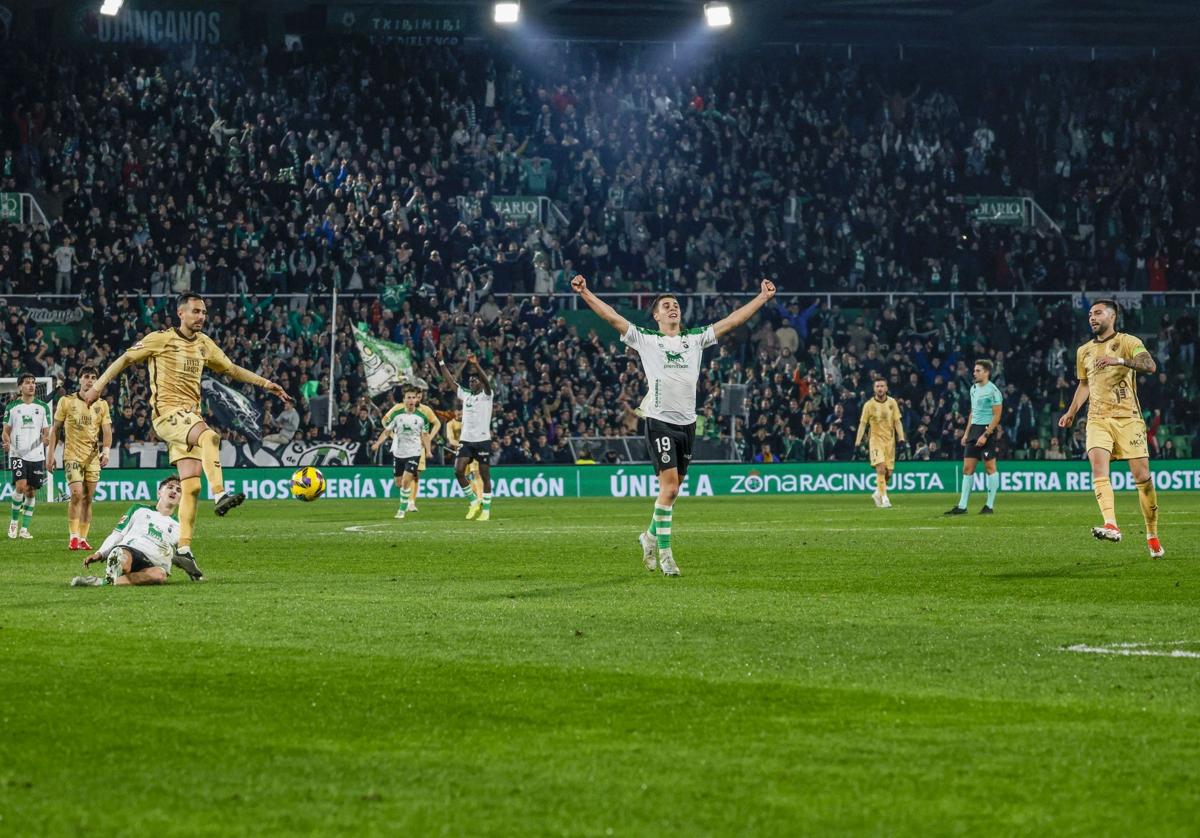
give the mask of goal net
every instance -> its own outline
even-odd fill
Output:
[[[46,402],[49,406],[50,417],[54,416],[54,405],[52,396],[54,389],[54,379],[47,377],[35,379],[36,388],[35,393],[36,398]],[[10,401],[19,398],[18,378],[0,378],[0,404],[6,406]],[[7,496],[12,492],[11,458],[9,453],[6,449],[3,453],[3,466],[5,473],[3,477],[3,486],[0,490]],[[46,473],[46,483],[42,490],[45,500],[54,501],[54,479],[52,474]]]

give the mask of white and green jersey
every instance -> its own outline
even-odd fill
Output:
[[[649,391],[639,407],[643,416],[674,424],[688,425],[696,422],[696,394],[703,350],[718,343],[713,326],[685,330],[676,336],[667,336],[660,332],[641,328],[631,324],[620,340],[638,352],[649,384]]]
[[[491,438],[491,424],[493,408],[493,395],[483,390],[477,393],[473,393],[460,385],[456,394],[463,404],[463,421],[460,442],[489,442]]]
[[[105,557],[116,547],[128,547],[138,551],[149,561],[169,574],[174,554],[179,542],[180,526],[179,522],[158,512],[156,508],[136,503],[129,508],[100,549],[100,554]]]
[[[432,426],[426,416],[419,412],[408,412],[402,405],[395,405],[384,418],[384,426],[391,434],[393,456],[397,458],[407,458],[420,457],[424,450],[422,435],[432,430]]]
[[[37,399],[27,403],[20,399],[9,402],[5,410],[4,424],[11,427],[9,454],[11,458],[37,462],[45,460],[45,446],[43,442],[43,432],[51,427],[50,409],[47,403]]]

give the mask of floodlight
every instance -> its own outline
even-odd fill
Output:
[[[117,15],[123,4],[123,0],[103,0],[100,10],[100,14],[108,16],[113,16]]]
[[[517,23],[519,19],[520,10],[520,6],[519,2],[497,2],[494,6],[494,23],[502,25],[509,25]]]
[[[732,20],[731,7],[726,3],[722,2],[709,2],[704,5],[704,9],[705,19],[708,26],[714,28],[731,26]]]

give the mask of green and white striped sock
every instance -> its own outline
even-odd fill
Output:
[[[658,507],[656,503],[654,513],[650,524],[646,532],[653,537],[656,536],[658,519]]]
[[[411,489],[407,488],[401,488],[400,493],[400,510],[405,510],[408,504],[411,494]]]
[[[25,499],[24,495],[14,493],[12,497],[11,516],[11,520],[14,524],[20,520],[23,512]]]
[[[673,508],[669,506],[663,506],[656,504],[654,513],[653,532],[657,540],[659,551],[669,549],[671,545],[671,521]]]
[[[28,529],[31,520],[34,514],[34,510],[36,506],[36,495],[32,495],[25,498],[23,517],[22,529]]]
[[[482,496],[482,511],[489,511],[492,498],[491,493],[485,492]]]
[[[479,499],[470,483],[468,483],[463,488],[464,493],[470,504],[476,503]]]

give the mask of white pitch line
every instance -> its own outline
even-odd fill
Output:
[[[1176,646],[1194,643],[1192,641],[1178,641],[1165,643],[1118,643],[1099,646],[1093,646],[1086,644],[1075,644],[1067,647],[1063,650],[1078,653],[1126,656],[1140,656],[1200,659],[1200,651],[1194,651],[1183,649],[1165,649],[1160,647]]]

